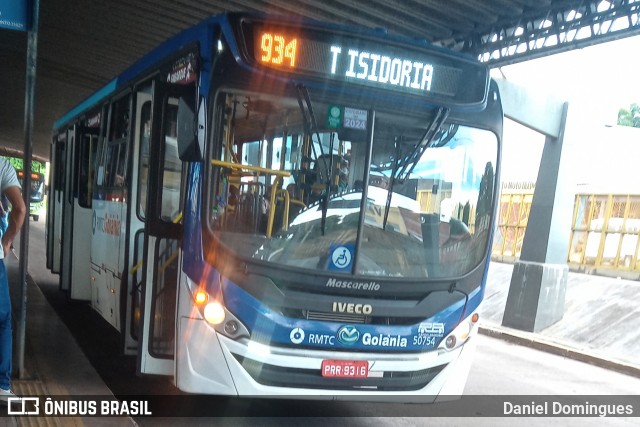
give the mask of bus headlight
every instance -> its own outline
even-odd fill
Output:
[[[248,329],[225,307],[220,295],[213,298],[204,289],[198,289],[192,294],[193,300],[200,313],[206,322],[214,328],[217,332],[225,335],[231,338],[236,339],[243,337],[251,337]]]
[[[223,305],[216,301],[214,301],[209,303],[204,306],[203,315],[206,321],[213,325],[218,325],[224,322],[225,318],[225,311]]]
[[[474,313],[462,321],[441,343],[438,348],[448,351],[453,350],[463,345],[477,328],[477,323],[479,319],[478,313]]]

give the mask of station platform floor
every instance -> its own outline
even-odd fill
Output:
[[[45,269],[44,234],[43,222],[34,224],[30,231],[29,264],[27,279],[27,298],[24,363],[21,378],[13,377],[12,388],[16,396],[100,396],[105,399],[116,398],[86,357],[69,330],[48,302],[37,284],[37,280],[44,274],[51,274]],[[0,426],[98,426],[136,426],[134,420],[129,417],[16,417],[8,416],[7,405],[0,404]],[[19,317],[20,279],[19,262],[12,254],[4,260],[9,279],[14,322],[13,358],[14,372],[18,369],[18,350],[17,324]],[[16,241],[15,253],[19,254],[20,241]]]
[[[640,330],[637,326],[640,310],[637,298],[640,291],[640,282],[573,273],[569,273],[564,318],[540,333],[529,333],[502,327],[501,322],[507,297],[513,265],[491,262],[485,298],[481,311],[480,332],[492,336],[640,377]],[[13,388],[17,395],[65,396],[114,396],[75,341],[69,330],[49,304],[37,283],[40,273],[33,274],[30,266],[27,281],[27,318],[23,377],[14,379]],[[95,418],[15,417],[7,416],[6,405],[0,405],[0,426],[42,425],[51,426],[71,425],[76,426],[124,426],[137,425],[130,417]],[[9,276],[14,310],[14,319],[18,319],[19,279],[19,262],[11,255],[5,262]],[[29,252],[29,265],[38,270],[44,270],[44,244],[31,237]],[[16,353],[17,343],[14,339],[14,366],[17,362]],[[14,322],[14,336],[17,329]]]

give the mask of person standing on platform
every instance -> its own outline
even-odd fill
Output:
[[[3,214],[8,216],[8,227],[1,236],[2,248],[0,255],[0,400],[5,401],[14,395],[11,389],[12,357],[12,314],[8,278],[4,262],[11,250],[12,243],[22,226],[26,216],[26,207],[21,194],[21,187],[14,168],[6,159],[0,157],[0,193],[7,197],[12,207],[10,211]]]
[[[6,231],[8,227],[8,222],[9,202],[7,198],[4,194],[0,193],[0,240],[2,236]]]

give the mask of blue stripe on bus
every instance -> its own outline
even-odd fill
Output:
[[[198,42],[201,46],[201,55],[210,55],[213,40],[210,40],[212,32],[212,25],[221,21],[227,17],[213,17],[203,21],[192,28],[184,31],[169,39],[147,54],[141,59],[93,94],[72,109],[59,119],[54,122],[54,129],[58,129],[66,124],[75,117],[92,108],[121,87],[130,83],[140,77],[141,73],[146,71],[166,60],[167,56],[173,54],[181,49],[191,43]]]
[[[58,129],[76,116],[96,105],[99,101],[115,91],[118,79],[116,78],[109,82],[102,88],[90,96],[59,119],[54,122],[54,129]]]
[[[226,306],[250,331],[252,340],[269,344],[292,346],[300,345],[309,348],[352,350],[362,351],[405,352],[421,352],[434,350],[441,342],[459,323],[462,317],[464,306],[464,298],[429,317],[415,324],[399,325],[353,324],[346,322],[311,320],[287,317],[275,311],[228,279],[224,278],[224,301]],[[347,328],[358,336],[346,342],[338,337],[342,328]],[[482,297],[478,287],[470,294],[469,303],[477,307]],[[441,329],[437,332],[422,332],[421,328],[432,328],[436,324]],[[300,334],[297,339],[296,332]]]
[[[119,75],[119,84],[125,85],[132,81],[141,77],[141,74],[150,69],[159,65],[172,55],[174,55],[182,49],[193,43],[198,43],[203,46],[205,38],[210,34],[208,29],[210,25],[219,20],[210,18],[193,27],[188,29],[167,40],[144,56],[144,57]],[[210,53],[205,53],[201,51],[199,55],[210,55]]]

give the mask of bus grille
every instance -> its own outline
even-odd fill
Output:
[[[317,311],[306,310],[305,314],[305,318],[308,320],[325,321],[342,323],[357,324],[362,324],[366,323],[366,317],[362,315],[355,314],[335,313],[317,312]]]
[[[269,386],[295,388],[343,390],[376,391],[413,391],[423,388],[445,368],[446,364],[411,372],[384,372],[383,377],[373,377],[357,379],[322,377],[320,369],[307,369],[284,367],[266,364],[234,354],[235,358],[251,376],[254,380],[263,385]]]
[[[366,316],[358,314],[321,312],[317,311],[277,307],[280,313],[289,318],[342,323],[355,324],[360,324],[391,325],[397,326],[404,325],[412,325],[424,320],[424,317],[398,317],[376,316]],[[275,309],[276,307],[271,307]]]

